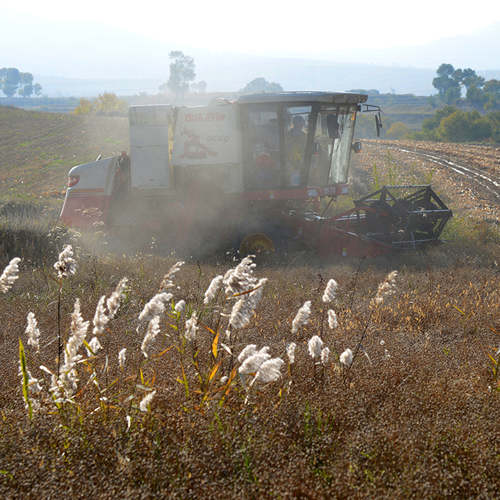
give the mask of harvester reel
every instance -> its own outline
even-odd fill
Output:
[[[451,210],[446,206],[429,185],[423,186],[406,185],[404,186],[386,186],[354,202],[356,207],[335,218],[335,225],[357,235],[364,240],[370,240],[385,246],[400,249],[415,249],[437,241],[447,221],[452,215]],[[397,191],[405,193],[400,197],[396,196]]]

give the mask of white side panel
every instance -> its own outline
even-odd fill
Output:
[[[149,105],[147,106],[132,106],[129,111],[130,136],[131,188],[153,189],[158,188],[164,189],[170,187],[169,142],[169,124],[171,113],[171,107],[163,105]]]
[[[229,104],[194,108],[179,108],[174,139],[174,145],[172,159],[173,164],[179,166],[241,164],[241,135],[239,131],[238,106]]]
[[[168,126],[156,126],[134,125],[130,124],[130,146],[149,146],[168,145]]]
[[[165,145],[131,146],[131,182],[132,188],[168,188],[170,177],[168,155],[168,143]]]
[[[111,188],[110,178],[113,172],[112,170],[116,163],[118,157],[111,157],[76,166],[71,169],[68,174],[70,176],[79,176],[79,180],[77,184],[74,188],[68,188],[68,191],[85,189],[100,190],[105,191],[108,195]]]

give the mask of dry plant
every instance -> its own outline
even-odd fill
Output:
[[[1,276],[3,296],[20,315],[10,330],[19,334],[17,353],[7,346],[6,357],[15,356],[19,362],[8,364],[19,382],[2,396],[3,434],[0,451],[28,460],[24,447],[53,464],[59,460],[52,450],[66,450],[64,470],[73,470],[90,452],[93,457],[86,465],[107,484],[137,492],[139,478],[146,478],[151,492],[163,494],[172,487],[180,497],[195,491],[200,496],[255,496],[271,490],[277,494],[324,496],[328,494],[376,496],[394,490],[399,497],[408,487],[430,497],[445,487],[455,495],[473,494],[493,496],[497,445],[484,446],[498,435],[498,346],[484,345],[487,324],[490,337],[495,327],[494,303],[498,306],[497,280],[479,274],[464,288],[449,289],[438,271],[425,282],[408,271],[380,276],[379,272],[355,270],[355,290],[349,288],[354,270],[337,266],[335,276],[315,287],[312,269],[267,270],[268,278],[258,277],[253,256],[249,256],[227,271],[220,268],[200,288],[201,270],[195,266],[176,261],[158,281],[149,279],[162,260],[146,257],[125,263],[84,261],[76,263],[71,247],[64,247],[56,264],[56,288],[23,274],[19,283],[19,259],[12,260]],[[26,491],[12,459],[3,464],[4,491]],[[466,486],[451,485],[444,471],[429,485],[419,471],[430,471],[437,463],[455,475],[461,469]],[[463,411],[464,400],[474,426],[453,424]],[[61,354],[54,357],[53,343],[61,341]],[[166,470],[162,476],[154,472],[157,463]],[[472,439],[484,443],[478,448],[469,448]],[[210,474],[207,489],[202,488],[204,474]],[[230,493],[219,488],[230,479]],[[433,432],[438,412],[445,412]],[[44,286],[50,295],[40,301]],[[468,363],[467,374],[457,364]],[[58,315],[48,313],[58,304]],[[5,369],[6,381],[15,379]],[[13,397],[24,404],[16,408]],[[123,471],[115,477],[110,470]],[[124,268],[128,278],[119,276]]]

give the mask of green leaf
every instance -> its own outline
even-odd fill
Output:
[[[19,339],[19,356],[22,375],[23,378],[22,383],[22,388],[23,396],[28,407],[28,414],[31,421],[33,414],[31,401],[29,397],[29,379],[27,370],[27,366],[25,353],[23,344],[21,339]]]

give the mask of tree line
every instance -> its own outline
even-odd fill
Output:
[[[81,98],[78,105],[73,112],[77,115],[86,115],[91,114],[109,116],[125,116],[128,111],[128,104],[123,100],[119,98],[113,93],[105,92],[92,100],[84,98]]]
[[[486,80],[470,68],[463,69],[459,68],[455,69],[451,64],[444,63],[437,68],[437,76],[433,79],[432,84],[438,91],[437,95],[430,98],[431,105],[441,105],[434,115],[424,120],[420,131],[413,131],[405,124],[401,122],[394,122],[387,131],[387,137],[399,139],[407,138],[418,140],[427,140],[457,142],[470,142],[481,141],[500,142],[500,80],[492,79]]]
[[[6,97],[12,97],[17,94],[22,97],[31,97],[33,94],[37,96],[41,95],[42,86],[38,83],[34,83],[34,78],[32,74],[28,72],[22,72],[15,68],[4,68],[0,68],[0,89]]]
[[[500,109],[500,80],[492,79],[487,81],[470,68],[462,69],[459,68],[455,69],[452,64],[442,63],[437,70],[437,76],[433,79],[432,84],[438,91],[439,100],[448,105],[469,106],[479,111],[494,111]]]

